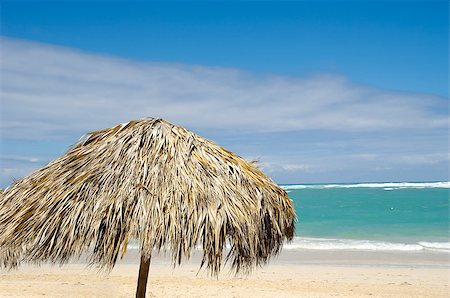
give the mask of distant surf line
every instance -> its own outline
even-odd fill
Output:
[[[339,183],[327,184],[301,184],[279,185],[286,190],[303,189],[321,189],[344,188],[382,188],[386,190],[403,189],[411,188],[415,189],[428,188],[450,188],[450,182],[445,181],[443,182],[402,182],[368,183],[356,183],[348,184],[344,183],[340,184]]]

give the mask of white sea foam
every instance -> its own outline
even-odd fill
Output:
[[[283,249],[288,250],[320,250],[322,251],[327,250],[331,251],[335,250],[344,251],[344,250],[351,251],[364,251],[409,252],[417,252],[429,250],[439,252],[450,253],[450,242],[431,242],[403,243],[398,243],[382,241],[363,240],[343,239],[310,238],[304,237],[295,237],[290,243],[284,244]],[[128,245],[128,249],[139,249],[139,246],[136,241],[131,241]],[[230,245],[227,241],[226,245],[227,249],[230,249]],[[200,243],[196,249],[201,250],[201,247]]]
[[[284,249],[293,250],[346,250],[369,251],[411,251],[433,250],[450,253],[450,242],[429,242],[407,243],[397,243],[381,241],[362,240],[342,239],[305,238],[301,237],[295,237],[293,241],[284,245]]]
[[[298,189],[318,189],[341,188],[382,188],[385,190],[390,190],[410,188],[420,189],[421,188],[450,188],[450,182],[446,181],[444,182],[401,182],[379,183],[366,183],[344,184],[315,184],[307,185],[309,184],[287,185],[280,186],[287,190]]]
[[[378,241],[362,240],[340,239],[331,239],[309,238],[304,238],[296,237],[292,242],[284,246],[285,249],[297,249],[320,250],[365,250],[376,251],[380,250],[385,251],[419,251],[423,249],[422,245],[416,244],[412,244],[394,243]]]
[[[417,243],[426,249],[444,251],[449,251],[450,253],[450,242],[419,242]]]

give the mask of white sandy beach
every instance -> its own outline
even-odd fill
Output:
[[[252,274],[246,277],[233,277],[225,268],[218,278],[210,278],[204,269],[197,274],[199,266],[199,254],[195,255],[191,261],[173,269],[168,259],[160,257],[153,258],[148,283],[147,297],[449,297],[449,254],[428,252],[412,253],[305,251],[286,251],[266,266],[255,270]],[[119,262],[110,274],[100,273],[94,268],[87,268],[83,262],[73,262],[62,267],[45,265],[39,267],[27,265],[13,271],[0,271],[0,297],[134,297],[138,268],[138,258],[135,250],[130,250],[125,259]]]

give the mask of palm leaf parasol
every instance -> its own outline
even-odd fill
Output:
[[[271,256],[278,254],[285,240],[291,240],[293,236],[295,214],[292,202],[284,191],[254,165],[210,141],[187,130],[161,119],[150,118],[130,122],[88,134],[69,149],[67,153],[26,177],[16,181],[0,195],[0,265],[13,268],[23,262],[39,263],[48,262],[64,264],[71,258],[87,254],[91,263],[111,271],[119,257],[125,254],[128,242],[131,238],[138,242],[141,258],[137,295],[144,298],[151,255],[155,251],[168,250],[174,266],[189,258],[193,249],[200,246],[204,252],[201,267],[205,265],[215,276],[224,262],[229,260],[236,272],[248,272],[256,265],[265,264]],[[226,242],[231,245],[224,259]]]

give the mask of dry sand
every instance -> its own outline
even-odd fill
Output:
[[[160,257],[153,258],[148,283],[147,297],[327,297],[449,297],[449,255],[440,253],[397,253],[363,252],[342,252],[286,251],[268,265],[253,272],[250,276],[238,278],[229,275],[226,268],[217,279],[209,277],[203,269],[197,276],[199,265],[199,255],[194,256],[192,261],[173,270],[167,259]],[[104,273],[99,274],[95,268],[88,269],[83,262],[75,262],[61,267],[45,265],[39,267],[26,265],[14,271],[0,271],[0,297],[39,297],[43,296],[58,297],[134,297],[138,268],[136,251],[130,251],[124,260],[120,261],[109,275]]]

